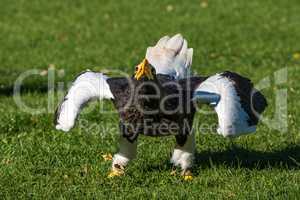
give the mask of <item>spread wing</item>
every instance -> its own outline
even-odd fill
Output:
[[[101,73],[97,73],[88,71],[87,72],[81,73],[75,80],[63,100],[60,104],[56,111],[56,117],[55,121],[56,125],[56,129],[65,131],[69,131],[74,125],[76,119],[81,109],[85,104],[91,100],[96,99],[112,99],[113,97],[107,82],[108,77]]]
[[[147,47],[146,58],[149,62],[156,70],[157,74],[161,74],[170,75],[176,78],[176,79],[180,79],[184,78],[188,76],[190,72],[190,67],[192,63],[193,49],[188,47],[187,41],[179,34],[172,37],[165,36],[160,39],[154,47]]]
[[[196,88],[192,99],[198,102],[212,105],[218,116],[218,122],[219,126],[217,130],[218,133],[224,136],[232,136],[232,137],[256,131],[256,126],[258,123],[260,114],[264,111],[267,105],[267,102],[264,96],[254,88],[252,82],[248,79],[241,76],[235,73],[229,72],[225,72],[209,77]]]

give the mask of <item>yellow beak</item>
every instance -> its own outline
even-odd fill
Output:
[[[151,67],[150,67],[148,62],[147,59],[145,59],[138,65],[137,70],[135,73],[134,78],[137,80],[141,79],[144,75],[145,76],[150,80],[154,79],[153,75],[151,71]]]

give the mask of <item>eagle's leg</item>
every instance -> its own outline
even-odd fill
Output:
[[[172,155],[171,159],[171,163],[176,167],[178,166],[181,167],[182,172],[181,173],[185,180],[188,180],[192,178],[191,170],[193,163],[194,159],[195,147],[195,135],[193,131],[191,131],[191,133],[187,135],[180,135],[176,136],[176,139],[177,143]]]
[[[125,171],[124,171],[126,166],[129,162],[131,160],[135,158],[136,157],[137,145],[137,139],[131,142],[125,137],[121,135],[119,141],[119,151],[113,157],[113,159],[111,171],[109,175],[109,177],[120,176],[124,175]]]

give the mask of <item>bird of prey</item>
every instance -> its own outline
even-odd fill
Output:
[[[92,99],[110,99],[119,113],[119,125],[120,129],[119,150],[113,157],[110,177],[123,175],[125,168],[129,161],[136,157],[137,145],[137,139],[140,134],[148,136],[162,136],[173,135],[176,139],[176,145],[170,160],[174,167],[181,167],[181,174],[185,177],[191,177],[191,170],[193,162],[195,149],[195,137],[192,126],[195,113],[203,103],[211,106],[218,115],[218,126],[216,132],[226,137],[233,137],[248,133],[254,132],[258,123],[260,115],[265,109],[267,105],[265,97],[255,88],[250,80],[236,73],[226,71],[208,77],[192,76],[191,69],[193,49],[188,47],[187,41],[179,34],[172,37],[166,36],[161,38],[155,46],[147,48],[145,59],[135,67],[134,75],[127,77],[115,77],[111,78],[101,73],[87,71],[80,74],[75,80],[63,100],[58,107],[56,113],[56,129],[65,131],[69,131],[74,125],[77,116],[84,105]]]

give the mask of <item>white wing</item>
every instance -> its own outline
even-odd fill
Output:
[[[179,34],[172,37],[165,36],[160,39],[154,47],[147,47],[146,58],[149,62],[156,70],[156,74],[163,74],[170,75],[178,79],[184,78],[189,76],[190,71],[190,67],[192,63],[193,49],[188,47],[187,41]]]
[[[218,116],[218,122],[219,126],[217,130],[218,133],[226,137],[228,136],[233,137],[249,133],[256,131],[256,126],[258,122],[260,112],[261,114],[267,105],[267,103],[263,95],[254,88],[250,80],[243,77],[235,73],[229,72],[226,72],[214,75],[208,78],[198,86],[194,93],[193,98],[196,101],[202,103],[207,103],[213,106]]]
[[[84,104],[91,100],[96,99],[101,99],[105,98],[110,99],[114,98],[106,81],[109,78],[101,73],[90,72],[88,71],[79,75],[74,82],[68,92],[63,101],[58,108],[56,112],[56,129],[65,131],[69,131],[74,125],[76,118]]]

